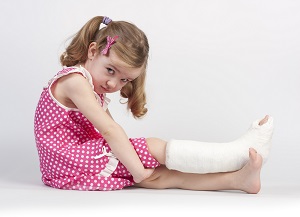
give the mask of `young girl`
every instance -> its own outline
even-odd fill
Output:
[[[122,21],[113,21],[107,17],[97,16],[88,21],[75,36],[61,57],[61,62],[64,68],[55,75],[43,90],[36,109],[34,124],[34,129],[42,176],[42,181],[49,186],[62,189],[89,190],[114,190],[133,185],[146,188],[176,188],[198,190],[240,190],[249,193],[257,193],[260,189],[260,170],[268,155],[273,129],[273,121],[271,117],[267,116],[260,121],[255,121],[247,132],[241,138],[229,143],[208,143],[192,141],[174,140],[166,142],[157,138],[133,138],[129,139],[123,129],[112,118],[107,107],[109,100],[105,94],[120,91],[121,96],[127,99],[128,108],[137,119],[143,117],[146,113],[145,81],[149,47],[145,34],[133,24]],[[100,29],[100,23],[107,25]]]

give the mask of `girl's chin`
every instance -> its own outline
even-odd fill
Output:
[[[95,91],[99,94],[107,93],[110,91],[102,87],[101,87],[97,90]]]
[[[98,94],[98,95],[106,93],[105,91],[97,90],[94,91]]]
[[[118,91],[120,90],[109,90],[105,88],[104,89],[101,85],[101,87],[94,91],[98,94],[111,93],[113,93]]]

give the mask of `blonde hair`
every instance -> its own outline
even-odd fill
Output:
[[[130,110],[135,118],[140,118],[147,113],[147,108],[145,108],[146,102],[145,85],[146,71],[149,52],[149,46],[147,38],[143,31],[133,24],[123,21],[111,21],[107,26],[100,29],[99,28],[104,18],[103,16],[96,16],[87,22],[74,37],[64,53],[60,57],[61,64],[64,66],[73,66],[79,63],[84,63],[88,57],[88,49],[91,42],[96,42],[99,52],[106,46],[107,40],[107,36],[119,36],[116,43],[111,46],[110,50],[113,50],[119,58],[133,68],[142,68],[142,72],[138,78],[128,83],[121,89],[120,94],[123,98],[127,98],[127,109]]]

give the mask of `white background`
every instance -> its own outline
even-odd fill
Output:
[[[124,210],[129,209],[130,203],[126,200],[140,201],[144,208],[151,211],[150,207],[165,207],[173,205],[167,212],[199,209],[197,201],[206,205],[201,211],[224,213],[225,207],[235,211],[244,208],[249,212],[258,208],[285,213],[292,210],[294,214],[300,202],[300,136],[299,132],[300,112],[299,94],[300,90],[300,1],[292,0],[228,0],[144,1],[132,0],[120,1],[86,0],[82,1],[56,0],[47,1],[29,0],[24,1],[8,0],[0,0],[1,50],[1,81],[0,90],[1,98],[0,189],[0,209],[8,216],[14,216],[18,212],[30,215],[43,211],[48,207],[54,207],[47,210],[48,214],[57,211],[76,214],[81,210],[103,212],[118,202],[124,205]],[[46,187],[41,183],[37,155],[33,133],[33,121],[34,111],[42,88],[47,82],[60,68],[59,57],[65,46],[65,41],[76,32],[91,18],[98,15],[105,15],[115,20],[122,20],[133,22],[147,34],[150,45],[150,57],[147,78],[148,114],[143,120],[135,120],[126,111],[125,106],[118,102],[120,98],[117,93],[109,97],[113,100],[110,106],[110,110],[116,121],[122,125],[130,137],[159,137],[166,140],[173,138],[217,142],[227,142],[239,137],[247,130],[251,122],[268,114],[274,117],[275,125],[272,150],[269,160],[262,169],[262,191],[257,195],[234,194],[229,192],[196,192],[177,190],[156,191],[144,189],[131,189],[114,192],[80,192],[60,191]],[[106,206],[99,206],[104,200]]]

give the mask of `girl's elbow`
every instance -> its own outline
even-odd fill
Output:
[[[110,125],[106,127],[102,130],[101,129],[100,133],[104,138],[112,137],[118,134],[119,130],[121,129],[119,125],[116,123],[111,125]]]

